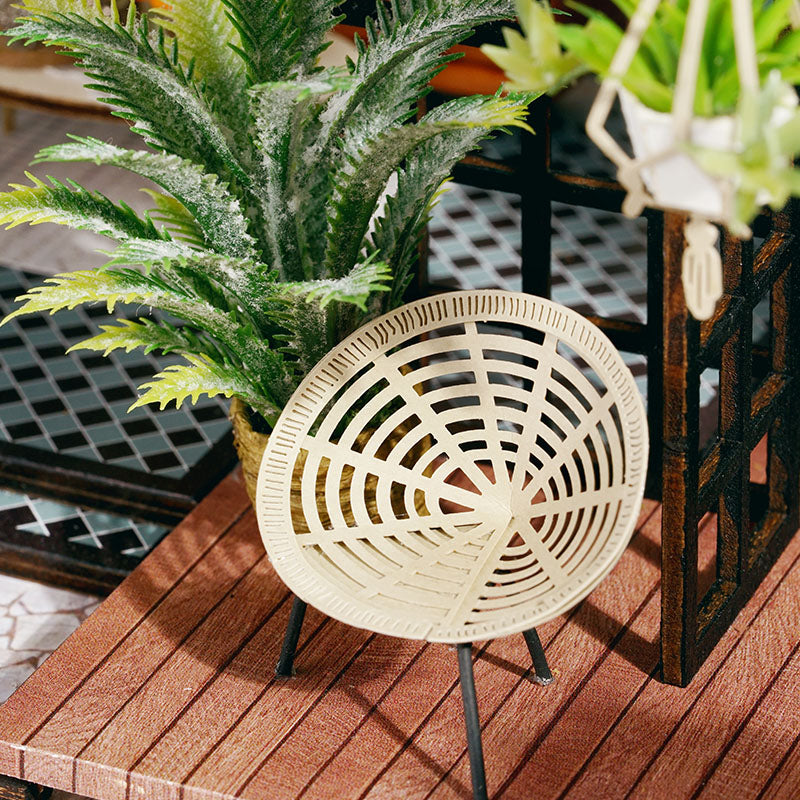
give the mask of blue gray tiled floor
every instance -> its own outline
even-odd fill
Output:
[[[6,440],[44,450],[180,479],[227,430],[226,403],[214,398],[160,412],[150,406],[126,412],[136,396],[136,387],[168,364],[180,360],[119,351],[106,358],[90,350],[64,355],[66,348],[93,334],[99,325],[111,323],[117,315],[109,315],[102,306],[14,319],[0,330],[0,436]],[[0,317],[16,306],[13,299],[42,278],[14,270],[0,269]]]
[[[103,512],[82,509],[71,505],[0,489],[0,531],[8,532],[12,530],[39,536],[51,536],[80,545],[96,548],[109,548],[122,555],[137,559],[142,557],[157,543],[167,530],[165,526],[149,523],[138,522],[131,519]]]

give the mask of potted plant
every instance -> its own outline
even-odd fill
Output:
[[[736,235],[749,236],[749,224],[764,204],[780,209],[790,195],[799,193],[800,181],[791,161],[800,151],[800,117],[793,85],[800,82],[800,31],[788,27],[792,0],[758,0],[753,7],[758,88],[754,91],[741,91],[731,0],[711,0],[702,39],[691,123],[687,142],[679,141],[672,113],[682,47],[690,10],[689,0],[659,3],[624,74],[619,75],[621,107],[636,160],[649,163],[640,172],[656,206],[686,211],[710,219],[723,220]],[[506,48],[485,45],[483,51],[507,72],[508,88],[554,92],[588,71],[603,79],[610,76],[612,62],[626,31],[606,14],[577,3],[569,4],[587,18],[586,25],[558,24],[551,8],[538,0],[518,0],[518,14],[524,34],[505,29]],[[632,0],[614,0],[620,12],[630,19],[638,7]]]
[[[0,196],[0,221],[9,224],[52,222],[101,233],[116,243],[104,268],[60,274],[29,291],[11,317],[99,302],[161,309],[186,323],[180,326],[146,316],[109,326],[74,347],[104,352],[138,347],[182,355],[186,363],[169,367],[142,386],[136,405],[177,403],[204,394],[234,397],[233,418],[251,489],[266,434],[302,377],[336,343],[367,320],[400,303],[411,278],[419,242],[432,203],[455,162],[498,128],[522,126],[533,93],[464,97],[447,102],[412,121],[428,82],[452,57],[443,53],[481,23],[512,15],[511,0],[409,0],[377,5],[375,18],[367,22],[367,43],[356,38],[357,59],[341,69],[318,67],[326,33],[336,24],[335,0],[288,0],[267,4],[250,0],[187,0],[144,14],[132,2],[124,21],[113,2],[106,10],[92,0],[26,0],[26,13],[8,33],[12,41],[43,42],[65,49],[81,66],[115,114],[128,120],[149,148],[135,151],[87,137],[43,149],[35,161],[85,161],[127,169],[157,184],[151,212],[141,214],[74,183],[34,177]]]

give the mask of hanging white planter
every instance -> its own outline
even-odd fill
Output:
[[[683,211],[713,219],[723,218],[726,211],[726,198],[732,191],[731,180],[712,177],[700,167],[688,153],[676,152],[679,144],[672,115],[650,109],[624,88],[619,89],[620,104],[635,158],[642,162],[651,162],[650,166],[642,167],[640,174],[652,201],[659,207]],[[736,119],[732,116],[719,116],[710,118],[694,118],[691,123],[688,144],[730,152],[736,148]],[[658,158],[664,152],[673,152],[668,157]]]
[[[622,211],[631,216],[638,216],[645,206],[688,212],[691,216],[685,230],[687,244],[682,261],[682,275],[687,307],[694,317],[703,320],[712,316],[723,291],[722,263],[717,244],[718,232],[714,223],[726,225],[732,221],[736,186],[731,179],[713,177],[703,170],[686,151],[693,145],[707,149],[731,152],[737,148],[737,122],[733,116],[697,117],[693,113],[698,72],[710,0],[690,0],[679,63],[672,109],[670,113],[657,112],[646,106],[622,86],[622,78],[630,66],[661,0],[640,0],[587,119],[587,134],[617,166],[619,180],[627,191]],[[758,91],[759,81],[752,8],[749,0],[731,0],[735,47],[740,84],[743,91]],[[634,153],[632,159],[604,128],[615,98],[619,97]],[[780,124],[780,115],[776,113],[774,123]]]
[[[723,220],[728,217],[736,186],[732,179],[713,177],[701,168],[688,153],[681,152],[672,114],[650,109],[624,87],[620,87],[618,96],[636,161],[651,163],[641,168],[640,172],[644,185],[654,204],[661,208],[683,211],[708,219]],[[736,118],[732,115],[721,115],[713,117],[694,117],[691,121],[687,145],[725,152],[734,152],[740,145]],[[778,106],[774,111],[769,124],[777,127],[791,119],[792,108]],[[758,200],[764,204],[770,200],[766,190]]]

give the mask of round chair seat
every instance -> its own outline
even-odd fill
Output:
[[[331,616],[355,626],[402,637],[459,643],[525,631],[559,614],[587,595],[613,567],[631,538],[643,495],[647,450],[647,418],[633,378],[615,348],[596,326],[568,309],[540,298],[502,291],[470,291],[436,296],[404,306],[364,326],[326,356],[303,381],[277,422],[262,460],[256,503],[263,540],[278,574],[298,597]]]

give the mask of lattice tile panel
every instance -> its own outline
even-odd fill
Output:
[[[646,321],[647,276],[646,257],[646,224],[644,220],[631,220],[620,214],[555,203],[552,220],[552,299],[583,314]],[[434,210],[430,228],[429,280],[432,285],[455,289],[496,288],[520,291],[522,284],[520,267],[521,223],[519,198],[515,195],[452,184]],[[637,354],[623,353],[623,358],[635,377],[639,389],[646,401],[646,358]],[[701,377],[701,408],[714,403],[717,397],[718,371],[710,370]],[[754,341],[766,341],[769,329],[769,308],[763,303],[755,312]]]
[[[169,363],[176,363],[180,360],[119,351],[106,358],[87,350],[64,356],[67,347],[95,333],[98,325],[114,321],[103,305],[90,308],[15,319],[0,330],[0,438],[43,451],[58,453],[146,473],[181,479],[229,429],[225,402],[214,399],[162,412],[147,407],[126,412],[136,395],[136,387]],[[0,267],[0,316],[17,306],[13,300],[42,277]]]
[[[74,552],[79,552],[79,548],[90,548],[108,551],[123,557],[123,563],[130,567],[152,549],[168,530],[165,526],[152,523],[145,523],[116,515],[92,510],[0,489],[0,529],[6,536],[11,533],[28,534],[77,546]],[[91,558],[91,554],[84,551],[82,555]]]

